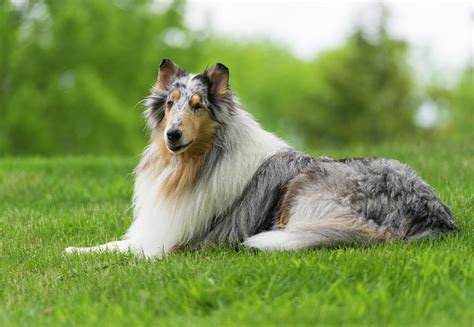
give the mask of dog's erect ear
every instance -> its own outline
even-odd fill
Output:
[[[172,62],[170,59],[163,59],[159,67],[157,82],[157,85],[160,89],[167,90],[175,79],[175,78],[180,76],[185,75],[185,71]]]
[[[208,79],[210,83],[209,90],[210,94],[220,96],[226,95],[229,90],[229,70],[224,64],[218,63],[205,71],[204,74]]]

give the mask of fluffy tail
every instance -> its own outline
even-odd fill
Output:
[[[396,238],[388,230],[377,225],[374,222],[352,217],[339,217],[339,219],[329,220],[324,220],[308,224],[300,224],[292,226],[288,226],[283,229],[265,232],[257,234],[247,239],[243,244],[249,247],[270,251],[275,250],[293,250],[317,247],[333,247],[342,245],[357,244],[371,244],[385,241]]]
[[[426,237],[435,237],[447,233],[457,232],[458,228],[454,221],[450,209],[439,200],[437,201],[429,201],[424,204],[424,210],[417,212],[416,218],[412,219],[409,225],[404,228],[403,235],[403,239],[410,241]]]

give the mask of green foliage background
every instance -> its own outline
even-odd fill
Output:
[[[184,1],[176,1],[168,6],[158,6],[153,0],[61,0],[31,0],[16,3],[5,0],[0,3],[0,155],[113,154],[138,154],[146,142],[140,102],[156,78],[156,69],[162,58],[169,57],[188,71],[197,72],[216,62],[223,62],[230,68],[232,86],[248,110],[267,128],[301,147],[338,146],[412,140],[422,138],[432,142],[444,141],[469,142],[473,140],[472,128],[474,99],[473,70],[469,65],[454,87],[439,85],[424,86],[420,83],[408,61],[409,44],[390,35],[386,28],[387,10],[380,10],[380,24],[371,32],[357,25],[342,45],[311,60],[300,60],[282,46],[268,41],[229,40],[217,35],[193,32],[183,23]],[[442,104],[448,114],[439,124],[429,129],[422,129],[414,123],[415,112],[427,95]]]

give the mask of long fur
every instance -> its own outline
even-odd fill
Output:
[[[457,230],[450,211],[427,184],[418,177],[413,170],[397,161],[377,158],[333,160],[328,158],[312,158],[295,150],[278,138],[262,129],[249,114],[242,110],[236,98],[228,87],[228,69],[219,64],[199,75],[189,75],[170,62],[164,61],[160,67],[160,78],[147,101],[146,117],[151,131],[151,141],[135,171],[134,205],[134,220],[123,240],[88,248],[68,248],[67,252],[129,251],[149,258],[162,256],[179,247],[200,248],[215,244],[243,245],[263,250],[290,250],[322,246],[337,246],[343,244],[367,244],[398,239],[410,240]],[[180,96],[174,113],[179,116],[191,115],[188,103],[197,93],[206,110],[198,115],[207,115],[213,122],[207,126],[207,133],[199,133],[200,141],[182,154],[170,154],[163,139],[170,114],[165,107],[172,91],[178,89]],[[169,186],[173,177],[176,181],[174,188]],[[175,123],[185,129],[182,121]]]

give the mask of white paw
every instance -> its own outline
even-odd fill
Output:
[[[289,234],[282,231],[270,231],[268,232],[264,232],[253,236],[244,241],[243,244],[245,246],[255,248],[266,251],[279,250],[284,250],[289,248],[288,243],[292,240]]]
[[[67,247],[65,250],[66,253],[69,254],[76,253],[78,252],[78,248],[76,247]]]

